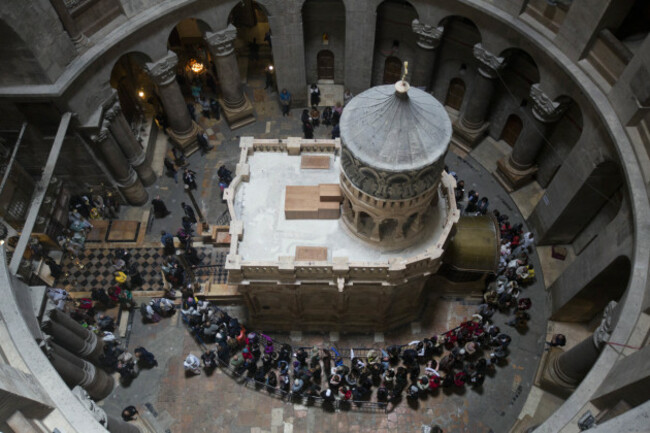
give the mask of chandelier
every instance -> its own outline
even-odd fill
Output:
[[[193,58],[192,57],[187,64],[186,69],[194,73],[199,74],[205,71],[205,69],[204,64],[197,60]]]

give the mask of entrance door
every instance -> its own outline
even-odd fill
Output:
[[[500,139],[504,141],[510,145],[510,146],[514,146],[523,127],[523,124],[520,118],[516,114],[511,114],[508,118],[506,123],[502,131]]]
[[[459,78],[453,78],[450,83],[446,99],[445,104],[446,105],[456,110],[460,110],[461,105],[464,98],[465,90],[465,84],[463,80]]]
[[[402,63],[400,59],[394,56],[390,56],[385,60],[384,76],[383,80],[384,84],[393,84],[401,79],[402,71]]]
[[[318,79],[334,80],[334,55],[331,51],[327,50],[323,50],[318,53],[317,57],[317,61]]]

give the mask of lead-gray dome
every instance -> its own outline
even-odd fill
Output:
[[[398,94],[394,85],[384,85],[371,88],[355,97],[346,105],[340,122],[341,140],[353,155],[367,165],[378,169],[392,172],[419,169],[434,163],[444,156],[448,148],[452,132],[451,122],[445,108],[430,94],[415,88],[409,88],[405,94]]]

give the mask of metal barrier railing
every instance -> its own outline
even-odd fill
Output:
[[[378,412],[382,411],[385,413],[389,411],[389,403],[383,402],[377,402],[366,400],[350,400],[346,401],[337,399],[330,402],[317,395],[311,395],[297,394],[290,391],[285,391],[278,387],[269,388],[265,382],[261,382],[249,377],[245,372],[241,374],[228,364],[217,357],[218,364],[221,370],[233,379],[237,381],[244,386],[261,392],[265,392],[271,396],[289,402],[331,410],[350,410],[350,409],[374,412]],[[195,339],[203,351],[208,351],[209,349],[201,337],[189,325],[189,321],[185,314],[181,313],[182,320],[187,326],[190,333]]]

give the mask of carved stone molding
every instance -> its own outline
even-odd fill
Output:
[[[72,390],[72,394],[91,412],[93,416],[102,426],[106,427],[108,422],[107,415],[105,411],[95,403],[85,390],[79,386],[75,386]]]
[[[597,348],[601,348],[610,339],[614,324],[612,323],[613,317],[613,311],[617,304],[618,303],[614,301],[610,301],[604,310],[602,319],[600,324],[593,334],[593,340],[594,344]]]
[[[205,39],[209,46],[212,53],[216,56],[226,56],[232,54],[234,51],[234,44],[237,34],[237,29],[230,23],[226,29],[212,33],[206,32]]]
[[[412,21],[412,30],[418,36],[417,45],[424,49],[432,50],[438,47],[445,28],[441,26],[436,28],[428,24],[421,23],[417,18]]]
[[[174,82],[176,77],[176,67],[178,63],[178,58],[176,54],[170,51],[166,56],[156,62],[146,63],[145,68],[152,79],[159,86],[166,86]]]
[[[530,96],[533,101],[533,108],[532,106],[533,115],[540,121],[546,123],[551,123],[557,121],[564,113],[568,107],[568,102],[560,100],[556,102],[550,99],[550,97],[543,92],[538,84],[532,84],[530,91]]]
[[[481,64],[479,67],[479,73],[485,77],[491,79],[496,78],[497,72],[505,66],[505,58],[499,57],[488,51],[483,47],[481,43],[474,44],[473,53],[475,57]]]
[[[437,185],[444,165],[444,160],[437,161],[433,164],[418,170],[410,170],[397,173],[385,171],[368,165],[352,155],[350,151],[344,147],[341,159],[341,167],[352,184],[360,190],[373,197],[385,200],[403,200],[419,196]]]

